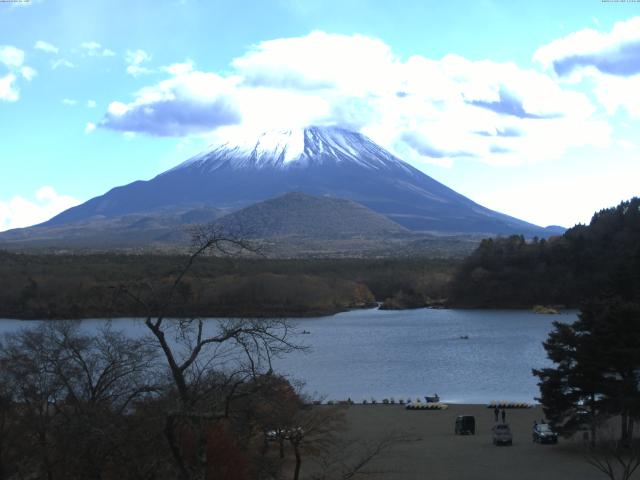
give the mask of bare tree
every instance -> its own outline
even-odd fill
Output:
[[[52,478],[59,477],[98,478],[106,468],[126,468],[127,476],[141,480],[148,477],[138,466],[143,455],[131,453],[129,440],[133,435],[131,415],[127,412],[131,403],[154,391],[152,365],[153,352],[139,340],[131,339],[106,327],[95,335],[81,333],[77,322],[48,322],[4,337],[0,357],[0,378],[7,393],[7,415],[11,433],[9,444],[20,453],[12,461],[21,475]],[[144,430],[148,439],[150,435],[149,428]]]
[[[371,471],[371,464],[378,460],[394,447],[401,443],[414,440],[405,434],[394,432],[390,432],[381,438],[376,440],[347,438],[348,428],[346,413],[349,407],[345,405],[317,405],[305,399],[295,413],[289,416],[288,422],[280,424],[280,430],[276,430],[276,435],[282,435],[290,445],[294,458],[294,465],[292,475],[293,480],[301,479],[303,461],[305,457],[311,464],[310,473],[307,473],[308,478],[315,480],[341,479],[345,480],[374,473],[390,473],[386,471]]]
[[[4,373],[0,364],[0,480],[4,480],[6,478],[10,478],[13,472],[12,465],[15,463],[12,458],[15,451],[16,445],[14,441],[16,436],[14,429],[14,412],[15,400],[9,382]]]
[[[55,422],[59,412],[59,406],[64,400],[64,389],[49,361],[50,353],[46,348],[46,333],[44,328],[30,330],[25,330],[5,336],[1,346],[0,367],[5,385],[10,392],[14,406],[19,405],[20,413],[12,419],[18,425],[19,437],[12,438],[12,443],[20,445],[21,459],[16,459],[23,464],[17,468],[26,475],[36,473],[50,480],[54,478],[55,457],[52,436],[55,430]],[[27,467],[30,471],[24,471]]]
[[[246,385],[259,385],[253,381],[262,375],[272,371],[272,358],[300,348],[290,341],[291,328],[287,321],[274,319],[231,319],[207,321],[201,318],[167,319],[165,315],[172,310],[174,301],[187,275],[199,257],[210,254],[225,255],[237,255],[243,252],[254,252],[255,248],[239,236],[227,234],[215,225],[206,227],[199,227],[193,231],[194,250],[181,268],[172,274],[172,280],[167,290],[158,291],[149,285],[141,289],[123,285],[118,289],[147,312],[144,322],[162,353],[168,370],[176,406],[166,413],[164,432],[179,475],[186,480],[204,478],[206,466],[206,432],[215,422],[231,416],[235,399],[251,394]],[[180,437],[186,431],[195,438],[195,452],[187,452]]]
[[[336,444],[340,433],[345,429],[345,410],[343,406],[311,406],[301,409],[291,418],[289,427],[285,430],[286,436],[293,449],[295,464],[293,475],[294,480],[299,480],[302,465],[303,455],[313,458],[327,456]]]
[[[614,439],[613,435],[610,434],[605,436],[601,435],[601,439],[595,447],[590,446],[586,456],[586,461],[596,469],[602,473],[611,480],[629,480],[640,466],[640,446],[637,441],[633,444]]]
[[[72,456],[64,459],[66,466],[75,465],[76,470],[86,475],[91,471],[98,477],[106,465],[117,464],[126,468],[131,477],[141,480],[149,476],[148,459],[149,452],[145,453],[130,441],[143,430],[148,442],[153,436],[153,431],[146,422],[132,422],[133,404],[150,395],[156,395],[160,390],[157,384],[157,370],[153,365],[157,353],[141,339],[129,338],[122,333],[112,330],[108,324],[101,329],[97,335],[90,336],[79,332],[77,324],[70,322],[55,322],[47,326],[47,347],[52,353],[51,364],[64,389],[65,397],[64,408],[59,409],[65,426],[58,434],[67,436],[63,440],[66,445],[74,445]],[[83,439],[78,442],[78,435]]]
[[[637,469],[640,467],[640,444],[637,440],[636,442],[618,438],[618,432],[612,421],[601,427],[600,437],[596,445],[590,444],[585,454],[585,458],[588,463],[596,469],[612,480],[629,480]],[[628,437],[632,438],[632,431]]]
[[[332,480],[336,479],[347,480],[361,477],[365,478],[373,474],[384,475],[392,473],[389,469],[375,468],[371,467],[386,455],[395,447],[403,443],[414,441],[417,439],[399,432],[390,432],[378,439],[372,440],[354,439],[348,440],[340,438],[333,444],[331,448],[323,452],[314,459],[320,466],[320,472],[312,476],[312,480]]]

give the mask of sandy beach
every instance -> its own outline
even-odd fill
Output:
[[[534,420],[540,420],[544,413],[539,406],[529,409],[507,409],[506,420],[511,426],[513,433],[513,445],[499,447],[492,445],[491,428],[494,423],[494,413],[484,405],[450,405],[448,409],[440,411],[410,411],[399,405],[379,405],[354,405],[346,408],[347,430],[344,435],[362,442],[379,440],[392,432],[408,436],[413,439],[394,446],[372,463],[367,470],[376,472],[365,477],[379,479],[490,480],[514,479],[525,480],[585,480],[606,478],[585,461],[586,449],[581,439],[560,439],[558,445],[542,445],[533,443],[531,433]],[[456,415],[475,415],[476,421],[476,435],[460,436],[453,434]]]

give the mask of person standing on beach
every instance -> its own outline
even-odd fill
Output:
[[[505,423],[506,415],[506,411],[504,407],[503,407],[501,411],[501,417],[503,425]]]
[[[498,421],[499,409],[497,405],[496,405],[494,409],[494,420],[496,424]]]

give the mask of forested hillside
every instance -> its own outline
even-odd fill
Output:
[[[389,300],[389,307],[424,306],[432,299],[442,298],[457,263],[452,260],[420,258],[376,259],[289,259],[201,257],[194,265],[185,278],[169,313],[177,317],[200,316],[309,316],[333,313]],[[120,285],[135,289],[143,298],[153,299],[171,284],[188,257],[175,255],[131,255],[119,254],[51,255],[17,254],[0,251],[0,318],[75,318],[146,315],[144,308],[117,292]]]
[[[529,241],[520,236],[483,240],[477,250],[465,260],[452,281],[449,300],[452,305],[468,307],[530,307],[537,304],[553,304],[576,307],[584,300],[596,296],[616,295],[628,300],[640,299],[640,198],[634,198],[615,207],[602,210],[594,215],[589,225],[578,225],[570,229],[561,237]]]

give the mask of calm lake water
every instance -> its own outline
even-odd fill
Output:
[[[421,397],[438,393],[443,401],[455,403],[484,403],[492,400],[531,401],[540,393],[530,369],[549,365],[542,344],[551,329],[553,320],[569,323],[577,319],[576,312],[567,312],[560,315],[540,315],[525,311],[416,309],[402,311],[358,310],[325,317],[293,320],[299,330],[310,332],[296,336],[297,342],[311,347],[308,352],[297,352],[275,361],[275,370],[306,383],[305,391],[329,399],[352,399],[357,402],[370,399]],[[146,334],[145,328],[140,320],[130,319],[111,320],[114,327],[136,336]],[[31,323],[13,320],[0,320],[0,333],[15,330]],[[95,329],[104,324],[105,320],[83,320],[83,328]]]

